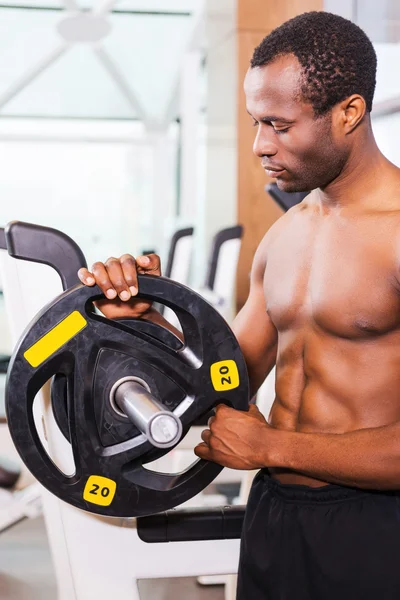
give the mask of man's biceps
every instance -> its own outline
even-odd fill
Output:
[[[268,313],[264,298],[261,303],[259,300],[249,298],[234,320],[232,328],[233,327],[234,332],[244,330],[245,333],[253,328],[259,330],[267,327],[268,329],[273,328],[274,330],[274,326]]]

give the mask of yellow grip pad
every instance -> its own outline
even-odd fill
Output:
[[[74,311],[36,342],[24,353],[24,357],[31,366],[36,368],[82,330],[88,323],[78,311]]]

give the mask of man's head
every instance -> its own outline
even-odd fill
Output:
[[[263,166],[282,172],[276,173],[278,186],[284,191],[305,191],[326,186],[340,175],[347,161],[360,129],[368,126],[375,86],[376,68],[376,55],[372,44],[364,32],[356,25],[340,16],[324,12],[310,12],[291,19],[268,35],[255,50],[245,82],[247,108],[258,129],[253,151],[262,158]]]

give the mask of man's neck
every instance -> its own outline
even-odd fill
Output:
[[[393,176],[397,169],[379,150],[371,130],[365,135],[360,137],[358,143],[353,147],[348,160],[340,175],[327,186],[316,191],[316,200],[320,206],[322,212],[341,212],[345,209],[366,210],[376,207],[384,200],[382,193],[384,187],[393,183]]]

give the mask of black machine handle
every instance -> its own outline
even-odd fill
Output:
[[[15,258],[49,265],[56,270],[62,281],[64,291],[80,282],[76,273],[80,268],[87,266],[86,260],[81,250],[74,240],[65,234],[55,229],[18,221],[12,221],[6,227],[4,232],[8,253]]]
[[[171,276],[172,269],[176,247],[180,239],[184,237],[192,236],[194,232],[194,227],[188,227],[175,232],[171,240],[170,248],[166,267],[164,271],[164,276],[170,278]]]
[[[218,232],[213,239],[210,260],[208,265],[205,283],[205,287],[211,290],[214,290],[215,281],[217,270],[219,256],[222,245],[229,240],[240,239],[243,234],[243,225],[237,225],[232,227],[226,228]]]
[[[230,539],[240,539],[245,511],[245,506],[224,506],[220,507],[213,507],[182,509],[175,509],[145,517],[137,518],[137,530],[140,539],[147,543],[159,543],[185,541],[198,541]]]
[[[292,192],[294,193],[285,192],[279,189],[275,182],[265,185],[265,190],[285,212],[294,206],[300,203],[310,192]]]

